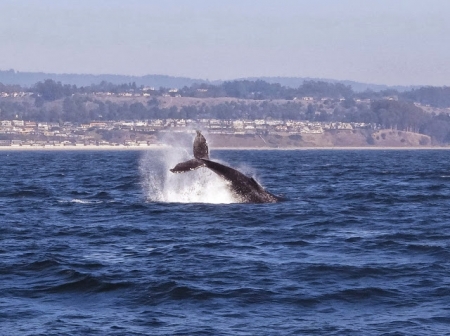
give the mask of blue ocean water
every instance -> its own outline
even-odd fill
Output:
[[[450,151],[372,151],[322,150],[288,151],[213,151],[211,157],[254,176],[269,192],[286,197],[284,201],[276,204],[235,204],[221,179],[202,169],[186,174],[172,174],[167,170],[182,157],[188,157],[188,151],[151,150],[147,151],[0,151],[0,335],[450,335]]]

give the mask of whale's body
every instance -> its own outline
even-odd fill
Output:
[[[204,167],[208,168],[220,176],[227,181],[230,189],[236,199],[243,203],[274,203],[279,201],[278,197],[268,192],[255,181],[252,177],[248,177],[240,172],[232,168],[210,160],[209,157],[209,151],[206,140],[202,134],[198,130],[193,146],[194,159],[179,163],[172,169],[169,171],[176,173],[181,173]]]

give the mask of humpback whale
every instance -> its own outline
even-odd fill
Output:
[[[205,167],[211,170],[227,181],[229,188],[236,199],[243,203],[273,203],[278,202],[280,198],[268,192],[251,177],[248,177],[242,173],[232,168],[210,160],[208,146],[205,138],[200,131],[196,131],[196,136],[193,145],[193,149],[194,159],[179,163],[173,168],[169,170],[174,173],[183,173],[203,167]]]

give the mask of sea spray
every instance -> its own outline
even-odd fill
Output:
[[[185,161],[192,158],[192,143],[188,145],[184,143],[176,144],[172,141],[170,142],[173,147],[162,150],[144,152],[140,159],[140,171],[143,188],[146,199],[151,202],[205,203],[234,203],[238,201],[233,196],[227,186],[227,182],[208,169],[202,168],[189,172],[178,174],[174,174],[168,170],[174,167],[177,163]]]

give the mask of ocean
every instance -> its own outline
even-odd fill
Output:
[[[282,202],[271,204],[236,204],[224,181],[204,168],[184,174],[172,174],[167,170],[190,155],[190,149],[179,148],[174,150],[109,151],[0,151],[0,335],[450,335],[450,150],[298,150],[260,151],[242,150],[212,151],[210,157],[252,176],[269,191],[284,198]]]

